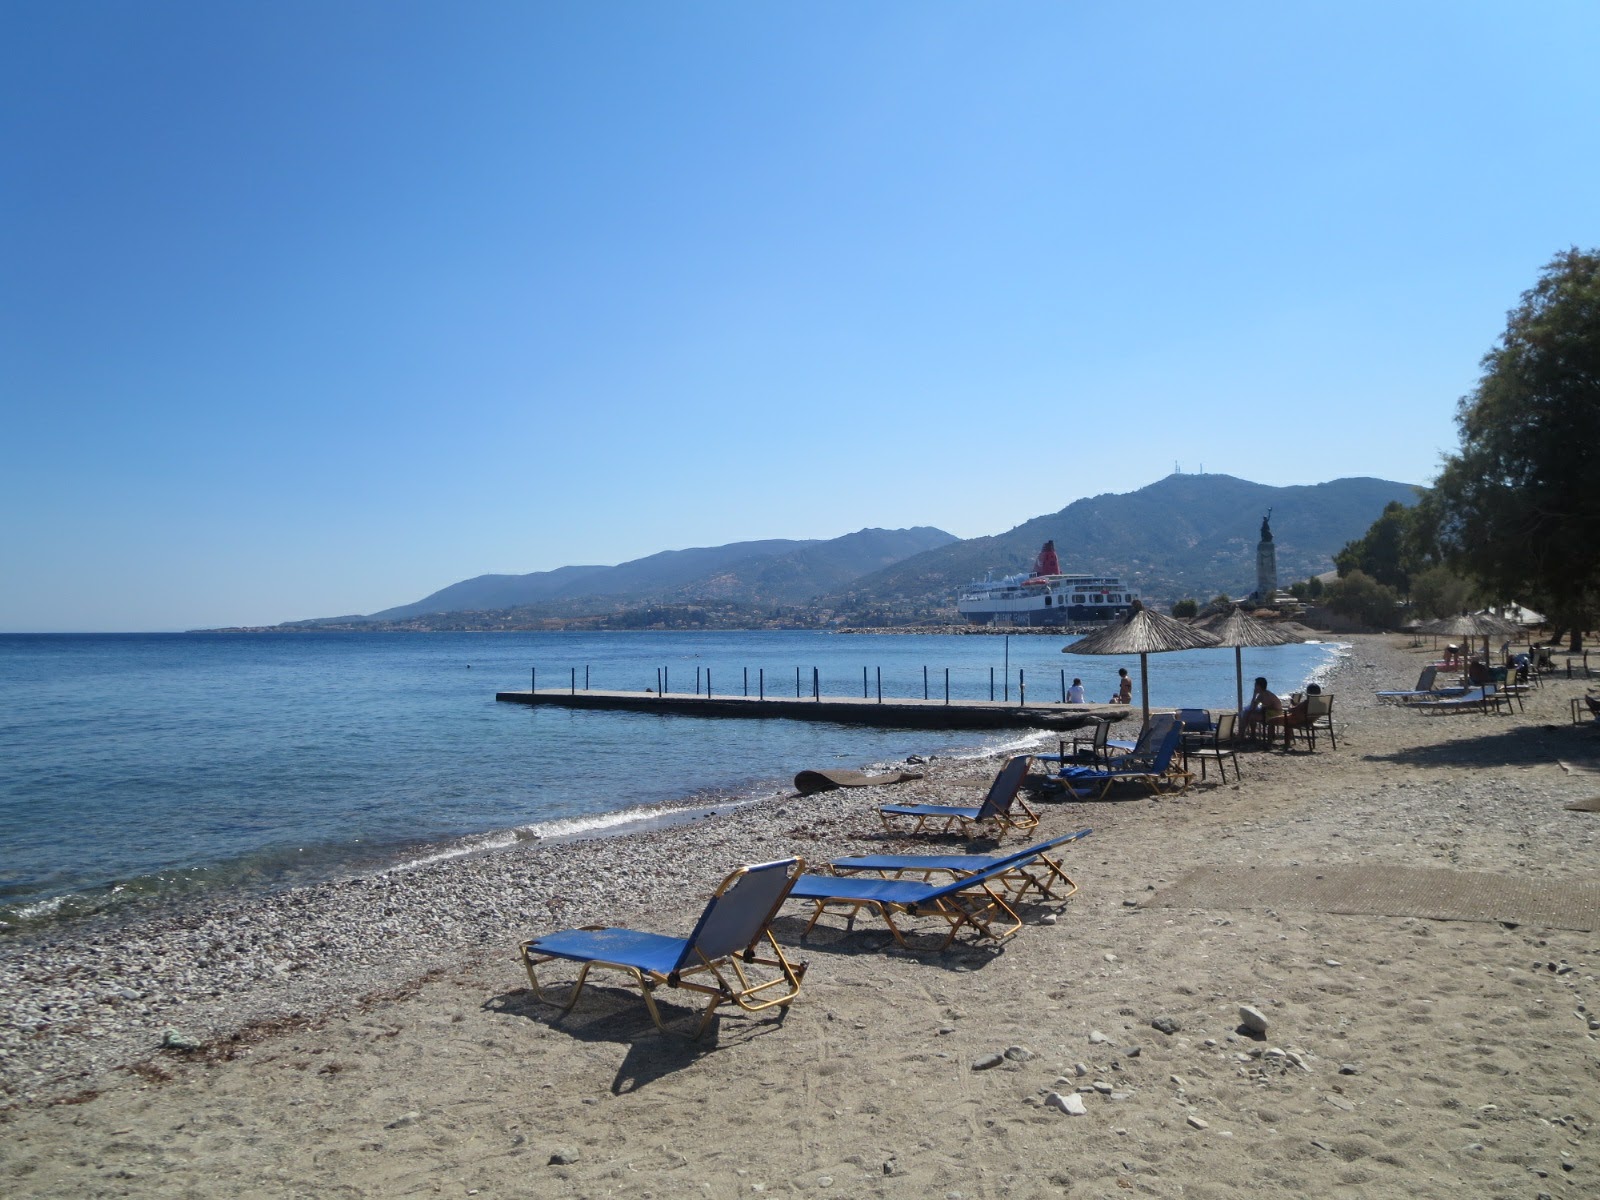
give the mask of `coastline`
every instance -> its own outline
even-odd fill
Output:
[[[526,845],[333,883],[117,929],[112,943],[90,922],[44,940],[0,942],[6,1191],[15,1195],[89,1195],[101,1169],[134,1194],[181,1195],[205,1180],[272,1195],[324,1189],[380,1196],[447,1183],[536,1194],[598,1194],[632,1182],[663,1195],[746,1195],[754,1182],[857,1178],[856,1194],[908,1195],[955,1180],[998,1194],[1055,1195],[1124,1178],[1167,1195],[1322,1194],[1377,1182],[1427,1196],[1504,1186],[1561,1191],[1600,1170],[1583,1152],[1598,1045],[1584,1018],[1600,956],[1591,931],[1153,903],[1192,871],[1396,864],[1583,884],[1600,865],[1600,817],[1562,807],[1599,792],[1594,731],[1568,725],[1567,703],[1585,684],[1553,678],[1514,716],[1429,716],[1377,706],[1371,689],[1409,684],[1422,653],[1397,638],[1358,638],[1332,674],[1340,748],[1245,754],[1243,784],[1204,785],[1177,799],[1043,804],[1042,835],[1093,826],[1066,864],[1084,890],[1051,927],[1025,929],[997,952],[975,947],[929,958],[884,950],[878,933],[787,943],[812,964],[801,996],[781,1025],[730,1017],[712,1047],[682,1049],[636,1027],[586,1036],[523,1003],[513,949],[519,936],[598,921],[669,932],[685,925],[731,866],[800,852],[812,863],[881,846],[876,805],[919,798],[969,803],[993,775],[994,760],[935,760],[920,784],[785,797],[631,836]],[[1115,1084],[1084,1119],[1041,1107],[1044,1092],[1077,1086],[1074,1063]],[[745,1121],[763,1117],[801,1132],[753,1163],[727,1151]],[[171,1129],[179,1112],[216,1108],[194,1124],[196,1160],[178,1154],[188,1135],[127,1137],[127,1127]],[[1242,1002],[1270,1015],[1272,1041],[1258,1045],[1232,1031]],[[971,1063],[1015,1043],[1036,1057],[980,1074]],[[882,1103],[887,1094],[946,1094],[948,1113]],[[251,1137],[227,1136],[220,1114],[249,1112]],[[160,1049],[167,1028],[195,1050]],[[1166,1014],[1182,1031],[1169,1037],[1149,1025]]]

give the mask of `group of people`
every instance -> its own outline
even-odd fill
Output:
[[[1257,677],[1254,682],[1254,691],[1240,718],[1240,733],[1245,736],[1253,736],[1265,729],[1269,739],[1274,729],[1281,729],[1286,747],[1290,744],[1295,729],[1307,727],[1310,723],[1310,709],[1312,697],[1322,695],[1320,686],[1314,683],[1308,684],[1302,699],[1286,708],[1280,698],[1270,690],[1266,677]]]
[[[1296,703],[1288,706],[1271,690],[1265,677],[1256,677],[1251,699],[1240,714],[1239,732],[1244,736],[1252,736],[1263,730],[1282,729],[1286,745],[1292,737],[1294,729],[1306,727],[1310,721],[1309,711],[1312,696],[1321,696],[1321,687],[1314,683],[1307,685],[1305,696]],[[1107,702],[1114,704],[1131,704],[1133,691],[1132,680],[1126,668],[1119,668],[1117,691]],[[1067,694],[1068,703],[1084,703],[1086,693],[1081,678],[1074,678]]]
[[[1130,704],[1132,700],[1133,684],[1126,668],[1118,668],[1118,691],[1107,702],[1114,704]],[[1086,702],[1086,692],[1081,678],[1074,678],[1067,694],[1067,703],[1080,704]]]

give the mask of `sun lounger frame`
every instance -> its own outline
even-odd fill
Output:
[[[1080,890],[1059,859],[1050,857],[1050,852],[1082,839],[1092,833],[1092,829],[1084,828],[1008,854],[998,855],[881,855],[853,856],[834,860],[831,865],[834,874],[874,873],[883,878],[917,877],[929,883],[936,876],[962,878],[994,866],[1007,865],[1010,869],[996,878],[1007,890],[1008,902],[1016,903],[1034,891],[1044,900],[1068,900]]]
[[[653,995],[662,986],[705,995],[706,1001],[691,1039],[700,1038],[720,1006],[731,1003],[750,1013],[788,1005],[798,995],[807,964],[790,962],[769,926],[805,867],[799,857],[742,867],[729,874],[714,892],[689,938],[676,939],[598,924],[521,942],[519,950],[534,999],[569,1013],[577,1003],[592,968],[622,971],[640,991],[654,1024],[663,1034],[668,1032]],[[742,883],[761,882],[770,871],[784,872],[774,900],[762,898],[764,912],[748,941],[740,931],[732,948],[725,945],[708,954],[703,941],[727,942],[721,909],[739,900],[734,894]],[[537,967],[558,960],[581,964],[565,1002],[551,996],[537,978]],[[586,941],[592,946],[608,940],[635,952],[609,959],[583,950]],[[777,975],[757,981],[751,967],[775,969]],[[582,933],[615,935],[608,939],[575,937]],[[765,955],[757,948],[765,941]]]
[[[978,935],[1002,942],[1023,928],[1022,919],[1008,901],[1001,878],[1013,870],[1012,864],[1002,863],[938,886],[914,880],[811,874],[802,875],[788,895],[790,900],[811,902],[815,907],[801,937],[808,936],[824,913],[830,909],[847,908],[846,929],[853,929],[856,917],[864,912],[880,916],[898,945],[913,952],[921,949],[908,942],[895,916],[942,919],[949,925],[945,937],[933,952],[947,950],[963,928],[970,928]]]
[[[1008,829],[1023,831],[1034,828],[1039,824],[1039,815],[1019,796],[1021,785],[1031,766],[1032,755],[1012,757],[997,775],[981,805],[975,807],[907,804],[882,806],[879,811],[880,820],[888,833],[906,833],[913,836],[925,833],[950,833],[958,828],[964,831],[974,829],[986,823],[994,823],[999,837]],[[915,818],[915,824],[908,832],[896,828],[895,819]],[[937,829],[928,828],[932,822],[940,822]]]

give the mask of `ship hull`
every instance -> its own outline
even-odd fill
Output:
[[[1105,622],[1124,616],[1139,597],[1137,592],[1126,588],[1118,578],[1107,576],[1049,574],[1013,577],[973,584],[958,598],[957,611],[971,624],[1013,626],[1064,626]]]

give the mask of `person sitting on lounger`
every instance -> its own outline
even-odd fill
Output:
[[[1257,677],[1254,682],[1254,691],[1250,701],[1241,715],[1241,731],[1247,736],[1253,735],[1258,728],[1274,717],[1282,717],[1283,705],[1279,697],[1268,688],[1268,680],[1264,677]]]

